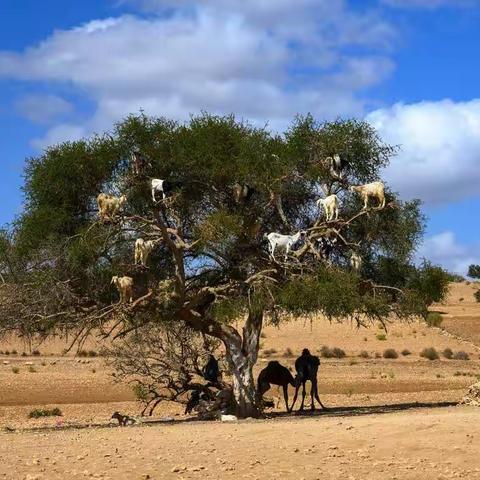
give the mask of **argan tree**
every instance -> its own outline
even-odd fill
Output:
[[[50,147],[40,157],[28,159],[25,174],[25,211],[15,223],[10,239],[19,268],[7,281],[14,283],[15,293],[2,303],[0,314],[3,330],[16,330],[30,335],[35,333],[74,332],[78,342],[94,330],[105,335],[124,336],[147,325],[162,324],[173,329],[180,324],[222,341],[231,375],[238,416],[258,415],[252,370],[257,360],[260,334],[265,321],[277,323],[299,315],[323,314],[329,319],[349,319],[360,324],[422,313],[424,306],[417,268],[411,265],[412,253],[423,232],[423,221],[418,201],[402,202],[388,189],[385,209],[377,210],[374,198],[366,211],[359,196],[347,187],[376,180],[396,149],[383,143],[369,123],[353,120],[317,124],[311,117],[297,118],[282,136],[237,120],[232,116],[220,117],[204,114],[184,124],[142,115],[128,117],[106,135]],[[299,231],[306,232],[284,262],[283,251],[270,258],[264,236],[272,231],[291,235]],[[99,221],[95,197],[101,192],[128,197],[119,214],[109,221]],[[111,284],[112,275],[129,276],[134,279],[135,297],[133,303],[118,303],[118,293]],[[342,205],[339,220],[327,222],[315,200],[336,192]],[[134,242],[138,237],[156,242],[146,267],[134,264]],[[150,190],[151,178],[166,179],[171,187],[164,200],[160,193],[154,202]],[[332,171],[330,157],[338,153],[344,162],[342,173]],[[362,266],[357,272],[349,266],[353,251],[362,257]]]

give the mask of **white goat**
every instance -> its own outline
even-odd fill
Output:
[[[100,219],[102,220],[111,219],[115,216],[120,208],[126,203],[127,199],[125,195],[118,197],[112,196],[104,193],[100,193],[97,197],[97,201]]]
[[[362,196],[364,203],[364,209],[368,209],[368,203],[369,197],[373,197],[378,199],[379,204],[377,208],[382,210],[385,206],[385,187],[383,183],[379,181],[376,181],[371,183],[363,185],[355,186],[350,186],[350,191],[354,192],[358,192]]]
[[[269,233],[264,236],[269,242],[269,253],[273,260],[275,260],[274,253],[277,247],[285,249],[285,261],[287,261],[287,258],[292,246],[301,238],[305,237],[305,232],[300,231],[293,235],[285,235],[274,232]]]
[[[126,276],[121,277],[117,276],[112,276],[111,284],[115,285],[120,295],[120,303],[133,302],[133,278]]]
[[[138,238],[135,243],[135,264],[139,263],[144,266],[148,265],[147,264],[148,257],[155,245],[155,242],[152,240],[145,241],[144,239]]]
[[[317,207],[319,208],[323,207],[326,217],[326,222],[334,220],[332,219],[338,220],[339,210],[339,202],[338,198],[336,194],[332,194],[323,199],[323,198],[318,199],[316,203]]]
[[[363,260],[361,256],[361,255],[356,252],[352,252],[350,259],[350,266],[357,272],[361,270],[363,264]]]
[[[152,178],[151,181],[151,186],[152,198],[155,203],[157,202],[155,195],[156,192],[160,192],[162,195],[162,199],[165,199],[166,197],[164,189],[164,185],[166,181],[162,179],[158,179]]]

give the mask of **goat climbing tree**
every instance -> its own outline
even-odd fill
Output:
[[[258,357],[260,332],[265,322],[278,323],[299,315],[323,314],[329,319],[348,319],[358,324],[414,315],[423,310],[422,297],[416,293],[420,271],[411,264],[413,251],[422,234],[423,222],[418,201],[402,202],[388,189],[385,209],[375,209],[374,199],[365,211],[361,198],[347,187],[376,180],[396,149],[384,144],[369,124],[354,120],[317,123],[309,116],[296,119],[282,136],[235,120],[234,116],[220,117],[204,114],[184,124],[140,114],[128,117],[104,136],[52,146],[39,157],[26,161],[25,210],[2,240],[0,255],[1,274],[16,300],[2,302],[0,309],[2,331],[16,330],[28,335],[71,331],[78,342],[92,332],[119,337],[156,322],[174,329],[180,321],[196,331],[219,339],[224,345],[239,417],[259,415],[252,371]],[[285,262],[281,254],[275,260],[269,257],[263,235],[273,232],[292,234],[304,230],[303,239],[295,246]],[[95,199],[100,192],[117,195],[126,194],[127,202],[111,221],[99,221]],[[339,219],[328,222],[316,205],[318,198],[336,192],[341,202]],[[134,302],[118,303],[118,293],[109,282],[114,275],[134,278]],[[156,241],[146,267],[134,264],[134,242],[138,238]],[[151,178],[166,179],[174,186],[164,199],[153,202],[150,190]],[[333,174],[326,158],[338,153],[343,160],[342,172]],[[349,266],[352,253],[362,256],[362,267],[358,272]],[[11,261],[11,266],[1,259],[6,250]]]

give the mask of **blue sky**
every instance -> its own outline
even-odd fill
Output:
[[[53,0],[1,0],[0,15],[0,149],[3,174],[0,178],[0,225],[11,221],[22,209],[21,183],[24,158],[39,154],[46,145],[108,129],[118,118],[142,108],[148,113],[182,119],[203,109],[219,113],[232,112],[262,124],[267,120],[273,129],[283,129],[296,113],[310,112],[322,120],[342,116],[356,116],[370,120],[386,141],[402,145],[402,151],[385,172],[386,181],[405,198],[422,198],[429,218],[427,237],[419,253],[461,274],[469,263],[480,262],[480,224],[477,219],[480,205],[480,55],[480,0],[242,0],[203,0],[85,0],[80,2]]]

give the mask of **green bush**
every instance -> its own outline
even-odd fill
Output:
[[[386,341],[387,339],[386,334],[382,333],[378,333],[377,335],[376,333],[376,339],[380,341]]]
[[[463,351],[458,351],[453,355],[453,359],[458,360],[468,360],[470,359],[468,353]]]
[[[442,315],[437,312],[429,312],[426,318],[426,323],[431,327],[440,327],[443,321],[443,319]]]
[[[421,357],[426,358],[430,360],[434,360],[439,359],[439,357],[438,353],[434,347],[430,347],[422,350],[422,351],[420,354]]]
[[[386,349],[383,353],[383,358],[390,359],[394,359],[398,358],[398,354],[396,350],[391,348],[390,349]]]
[[[405,349],[404,350],[403,349],[401,353],[404,357],[405,356],[411,355],[411,351],[407,350],[409,349]]]
[[[37,418],[55,416],[62,416],[62,413],[60,409],[56,407],[57,408],[49,409],[36,409],[32,410],[29,414],[29,418]]]
[[[448,347],[444,349],[442,353],[443,355],[446,359],[452,359],[453,355],[453,351],[449,348]]]
[[[13,368],[12,366],[12,371],[14,374],[18,374],[20,371],[20,369],[19,368],[14,366]]]

